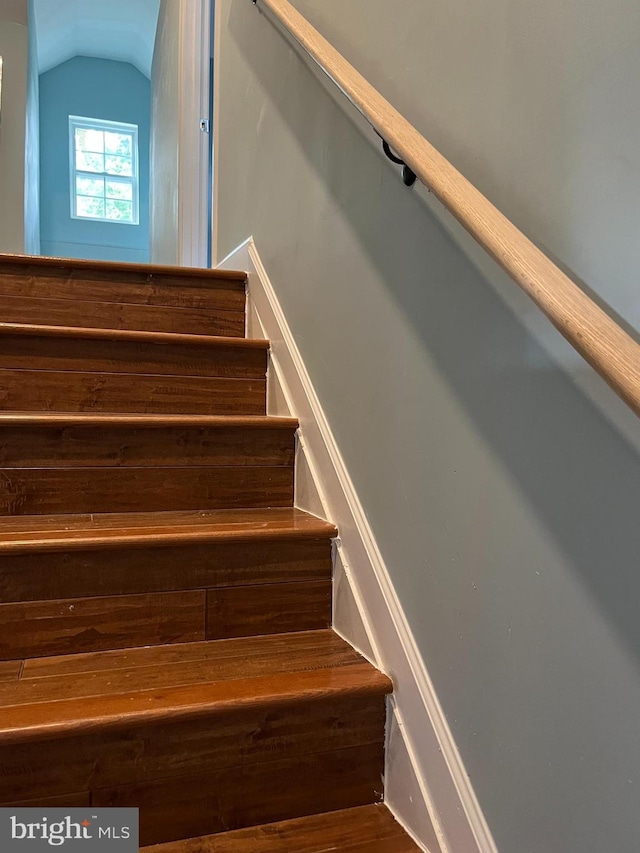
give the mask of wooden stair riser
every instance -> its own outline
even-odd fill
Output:
[[[185,591],[80,598],[0,604],[0,661],[101,651],[120,648],[173,644],[329,628],[331,621],[331,579],[323,580]]]
[[[0,660],[161,644],[328,628],[331,618],[331,539],[312,539],[253,539],[190,544],[188,534],[184,546],[114,547],[107,537],[104,546],[86,550],[48,551],[46,539],[42,540],[39,551],[0,554]]]
[[[267,349],[249,342],[239,341],[237,345],[227,344],[214,345],[180,342],[183,338],[174,343],[164,339],[160,342],[119,339],[98,339],[83,337],[11,333],[0,335],[0,370],[41,370],[61,372],[147,374],[151,375],[220,377],[238,379],[265,379],[267,364]]]
[[[14,323],[46,323],[52,325],[127,330],[142,330],[201,335],[216,335],[232,337],[243,337],[245,332],[245,316],[243,310],[229,310],[213,308],[196,308],[156,305],[142,305],[103,301],[85,301],[81,299],[16,296],[0,292],[0,316],[3,322]]]
[[[76,467],[231,466],[292,466],[294,461],[295,441],[295,428],[254,429],[249,427],[211,428],[198,426],[158,427],[112,426],[99,424],[95,426],[30,426],[0,427],[0,468]]]
[[[119,648],[193,642],[203,640],[206,614],[206,591],[197,591],[99,598],[85,598],[0,605],[0,658],[5,660],[98,651]]]
[[[73,263],[26,263],[2,258],[0,262],[0,293],[7,296],[64,299],[80,302],[116,303],[146,306],[230,311],[236,313],[245,313],[245,281],[240,277],[216,276],[209,271],[206,276],[192,275],[187,271],[160,273],[156,270],[108,269]]]
[[[210,590],[207,595],[206,632],[207,639],[220,639],[284,633],[329,628],[331,624],[332,608],[332,587],[330,580],[326,582],[287,583],[243,588],[235,587]]]
[[[383,744],[385,723],[384,702],[381,698],[347,696],[310,702],[292,700],[276,709],[257,706],[169,722],[143,724],[76,735],[2,746],[2,776],[0,780],[0,804],[16,799],[50,797],[179,777],[198,776],[210,769],[225,769],[266,759],[291,758],[306,754],[314,755],[371,744]]]
[[[332,568],[331,545],[329,538],[324,539],[256,540],[122,548],[105,547],[88,550],[49,551],[0,554],[0,600],[4,604],[73,598],[130,595],[203,589],[260,587],[266,585],[289,583],[322,582],[330,580]]]
[[[94,806],[124,805],[141,807],[143,845],[328,810],[372,803],[380,799],[385,717],[383,697],[354,695],[307,702],[295,699],[276,708],[256,705],[207,716],[157,724],[145,724],[21,744],[1,746],[0,804],[89,794]],[[304,784],[291,784],[292,779],[304,780]]]
[[[291,466],[217,467],[134,468],[124,467],[0,469],[0,515],[32,515],[54,513],[94,513],[209,509],[293,506],[293,470]]]
[[[168,779],[152,783],[101,789],[92,792],[92,805],[99,807],[138,807],[140,811],[140,844],[149,845],[189,837],[233,830],[275,820],[280,820],[383,801],[383,748],[369,744],[359,748],[257,763],[222,770],[210,769],[200,776]]]
[[[183,376],[7,369],[0,369],[0,411],[65,412],[98,412],[166,414],[239,415],[264,415],[266,411],[266,380]]]

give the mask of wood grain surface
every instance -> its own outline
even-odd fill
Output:
[[[261,466],[201,467],[42,468],[0,469],[0,514],[9,515],[48,513],[87,513],[204,509],[248,507],[291,506],[293,502],[293,469],[289,466]]]
[[[322,581],[267,584],[246,586],[221,587],[207,591],[207,621],[206,638],[213,639],[282,633],[327,628],[331,625],[331,602],[332,594],[331,579]]]
[[[420,848],[409,837],[384,805],[378,804],[342,810],[285,821],[261,825],[205,837],[186,839],[146,848],[142,853],[327,853],[331,851],[347,851],[351,853],[419,853]]]
[[[266,411],[266,384],[265,380],[205,377],[148,375],[71,371],[0,369],[0,411],[75,412],[115,412],[123,413],[264,415]]]
[[[245,329],[245,316],[242,310],[229,310],[214,308],[196,308],[89,300],[81,298],[51,298],[47,296],[20,296],[0,292],[0,316],[3,322],[16,323],[37,323],[46,318],[47,323],[59,326],[82,326],[95,328],[140,330],[243,337]]]
[[[94,598],[90,597],[0,604],[0,660],[37,657],[47,655],[62,655],[113,649],[205,640],[206,606],[206,592],[200,589],[187,592],[171,592],[135,595],[120,595]]]
[[[238,338],[207,338],[200,336],[146,332],[147,338],[140,338],[140,333],[120,331],[112,338],[104,338],[83,336],[60,327],[65,335],[17,332],[27,327],[0,323],[0,368],[55,371],[80,371],[88,373],[125,373],[182,376],[228,377],[239,379],[265,379],[268,349],[261,343]],[[85,330],[84,333],[106,334],[106,330]],[[8,327],[12,329],[12,334],[5,333]],[[49,326],[49,332],[59,330]],[[43,327],[30,327],[35,330]]]
[[[31,549],[23,552],[0,553],[0,602],[40,601],[76,597],[127,595],[207,588],[255,587],[261,591],[264,585],[296,582],[313,583],[330,581],[332,568],[331,542],[327,533],[324,539],[285,538],[281,539],[226,540],[214,535],[210,541],[191,543],[186,536],[184,544],[141,547],[122,546],[115,549],[110,541],[102,548],[91,547],[85,550],[47,550],[47,539],[42,550]]]
[[[194,308],[210,308],[244,312],[245,300],[246,274],[238,272],[119,264],[100,262],[0,255],[0,294],[32,297],[63,298],[74,300]]]
[[[137,806],[141,809],[140,841],[142,845],[228,830],[261,823],[268,819],[278,820],[372,803],[381,800],[382,751],[366,746],[308,756],[304,755],[210,771],[200,776],[168,779],[92,791],[93,805],[105,807]],[[304,780],[304,784],[292,784],[293,779]]]
[[[0,662],[0,683],[4,682],[17,681],[20,676],[23,664],[23,660],[11,660]]]
[[[187,419],[181,424],[178,419],[165,425],[140,418],[130,425],[116,425],[108,418],[96,419],[94,423],[61,425],[42,417],[38,422],[15,424],[5,423],[0,415],[0,468],[43,467],[80,467],[103,466],[109,467],[170,466],[226,466],[293,465],[296,425],[285,428],[279,425],[256,427],[252,424],[244,425],[240,419],[225,426],[218,421],[211,426],[206,426],[206,421],[190,423]]]
[[[338,532],[333,524],[291,507],[271,507],[212,510],[87,514],[46,515],[9,517],[0,515],[0,554],[48,551],[82,550],[129,546],[146,547],[150,545],[196,544],[206,542],[232,542],[279,539],[304,539],[335,536]]]
[[[75,786],[85,786],[90,789],[140,783],[175,776],[199,775],[211,768],[225,768],[286,755],[314,754],[371,743],[380,744],[384,733],[384,715],[379,703],[373,704],[370,697],[340,696],[336,694],[330,697],[315,696],[311,701],[281,701],[277,708],[268,702],[224,710],[214,710],[215,715],[151,721],[140,720],[131,725],[3,746],[0,761],[4,771],[0,784],[0,803],[7,796],[21,798],[24,793],[28,796],[63,796]]]

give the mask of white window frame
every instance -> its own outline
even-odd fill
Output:
[[[138,125],[79,116],[69,115],[70,186],[71,218],[95,223],[130,226],[139,224],[139,167],[138,144]],[[127,133],[133,136],[132,177],[126,176],[125,180],[130,180],[132,185],[132,221],[111,219],[78,215],[77,207],[76,176],[87,177],[120,178],[118,176],[95,172],[85,172],[76,168],[75,128],[91,129],[112,132]]]

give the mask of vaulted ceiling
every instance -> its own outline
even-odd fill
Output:
[[[131,63],[146,76],[150,76],[160,0],[34,0],[35,20],[38,43],[38,61],[40,74],[77,55],[117,60]]]

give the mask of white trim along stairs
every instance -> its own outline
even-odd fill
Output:
[[[295,506],[331,520],[340,530],[334,553],[334,629],[394,680],[394,694],[388,701],[385,783],[385,803],[413,838],[429,853],[497,853],[497,848],[475,794],[424,661],[419,652],[380,551],[307,370],[253,238],[249,237],[219,264],[218,269],[242,269],[248,273],[247,335],[271,340],[268,398],[268,415],[295,415],[300,423],[296,464]]]

